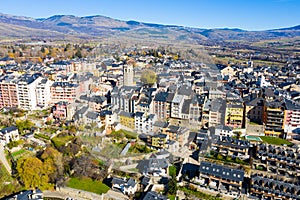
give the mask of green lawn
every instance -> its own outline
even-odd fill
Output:
[[[174,177],[176,177],[176,167],[174,165],[170,165],[172,166],[169,166],[169,176]]]
[[[263,141],[264,142],[269,144],[280,145],[284,145],[291,146],[294,144],[284,139],[275,137],[265,136],[260,136],[260,137]]]
[[[22,149],[18,151],[12,153],[12,156],[15,157],[22,154],[27,150],[24,149]]]
[[[32,156],[34,153],[34,152],[28,150],[22,149],[21,149],[17,151],[12,153],[13,159],[16,160],[21,159],[19,158],[24,158]]]
[[[36,138],[41,139],[50,140],[50,137],[47,135],[39,133],[41,134],[37,134],[37,133],[33,136]]]
[[[88,178],[72,178],[68,181],[67,186],[72,188],[86,191],[91,192],[98,194],[106,193],[110,188],[106,185],[103,183],[99,181],[93,181],[92,179]]]
[[[122,129],[118,131],[113,131],[111,134],[111,136],[113,136],[117,138],[121,138],[126,137],[128,139],[135,139],[137,138],[137,134],[133,132],[127,131]]]
[[[174,195],[168,195],[168,198],[171,200],[176,200],[176,196]]]
[[[57,137],[52,138],[52,142],[56,148],[59,148],[63,146],[68,142],[72,140],[74,137],[75,136],[67,135],[69,136]]]

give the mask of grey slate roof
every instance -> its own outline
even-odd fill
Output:
[[[188,99],[184,100],[184,101],[181,112],[185,114],[189,114],[190,107],[191,101],[191,99]]]
[[[88,111],[86,115],[87,118],[92,119],[98,119],[96,118],[100,115],[96,112],[92,111]]]
[[[169,94],[166,92],[158,92],[155,96],[154,101],[166,102],[167,100],[167,98]]]
[[[0,130],[0,131],[2,134],[9,133],[18,129],[17,128],[16,126],[9,126],[11,127],[7,127]]]
[[[199,169],[200,173],[208,175],[210,175],[224,179],[235,181],[240,182],[238,181],[243,181],[244,177],[244,172],[243,170],[230,168],[225,166],[203,161],[204,162],[201,162]]]
[[[156,171],[160,169],[164,169],[168,167],[168,161],[166,159],[162,159],[150,158],[149,159],[140,161],[137,166],[136,168],[141,172],[139,173],[151,173]]]
[[[287,110],[300,110],[300,104],[297,103],[287,99],[283,100],[285,101],[285,105]]]
[[[153,191],[149,191],[149,193],[148,191],[143,199],[144,200],[167,200],[168,198],[162,195],[157,193],[158,192]]]

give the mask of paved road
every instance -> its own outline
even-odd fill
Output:
[[[2,162],[2,163],[6,169],[9,173],[10,175],[12,172],[11,167],[7,160],[5,156],[4,148],[2,144],[0,144],[0,162]]]

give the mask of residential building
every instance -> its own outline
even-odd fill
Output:
[[[254,122],[260,124],[261,124],[263,120],[264,108],[264,99],[262,98],[255,98],[253,99],[245,102],[245,111],[246,119],[250,121],[250,122]]]
[[[220,124],[224,124],[225,116],[226,105],[226,101],[224,99],[218,98],[216,99],[211,100],[213,101],[207,101],[206,104],[207,104],[205,108],[204,112],[206,112],[208,116],[207,115],[208,121],[208,126],[210,127],[215,126]]]
[[[166,135],[167,126],[168,128],[169,124],[170,123],[161,121],[156,121],[153,126],[153,132],[156,133],[160,132],[161,133],[165,133]]]
[[[69,103],[68,102],[64,102],[63,101],[55,103],[53,107],[52,106],[52,110],[53,118],[57,120],[66,120],[68,115],[67,116],[67,111],[68,111],[67,107]]]
[[[249,151],[248,153],[250,146],[250,142],[245,140],[241,140],[226,136],[219,136],[221,137],[217,137],[213,140],[211,150],[217,153],[219,153],[223,155],[223,156],[227,157],[229,156],[233,158],[233,159],[238,158],[242,160],[245,160],[250,158]]]
[[[114,127],[114,125],[116,121],[117,116],[115,112],[114,114],[111,110],[103,110],[101,111],[100,112],[100,116],[101,126],[105,126],[106,134],[110,134],[112,131]]]
[[[168,199],[167,197],[160,194],[154,191],[148,191],[142,200],[168,200]]]
[[[240,169],[237,169],[213,163],[202,161],[199,168],[199,173],[200,184],[209,186],[211,188],[219,190],[226,192],[240,193],[242,188],[242,184],[244,179],[244,171]]]
[[[134,195],[137,190],[137,184],[135,180],[131,178],[128,179],[128,181],[125,177],[124,179],[120,178],[115,178],[115,176],[112,180],[112,188],[118,189],[123,193],[127,195]]]
[[[166,133],[167,134],[168,134],[169,139],[172,140],[176,141],[178,142],[180,147],[182,147],[188,143],[189,131],[187,128],[173,125],[171,125],[167,128]]]
[[[250,194],[260,199],[287,199],[300,200],[300,186],[297,184],[290,183],[285,181],[276,179],[277,178],[270,178],[261,174],[255,174],[251,175]]]
[[[221,70],[221,73],[222,77],[229,76],[227,77],[232,78],[236,73],[234,69],[232,68],[234,67],[228,66],[224,68]]]
[[[231,100],[226,103],[225,121],[225,125],[235,128],[242,128],[244,123],[244,109],[243,102],[239,100]]]
[[[169,114],[167,108],[167,98],[169,94],[166,92],[158,92],[155,96],[153,100],[153,112],[157,117],[159,119],[168,119],[166,118],[170,116],[166,115]]]
[[[139,87],[127,86],[123,86],[119,88],[117,87],[114,88],[111,95],[111,102],[115,107],[117,109],[127,112],[135,112],[135,106],[137,103],[139,99],[139,95],[141,88]]]
[[[223,100],[226,96],[227,95],[223,92],[219,90],[209,90],[208,94],[208,98],[211,99],[222,98]]]
[[[270,145],[262,143],[257,145],[257,152],[253,158],[253,163],[252,168],[262,170],[270,173],[271,174],[276,174],[278,178],[282,177],[286,180],[295,180],[294,177],[297,177],[300,169],[300,158],[299,149],[291,148],[289,147]]]
[[[202,111],[202,107],[204,103],[205,99],[205,96],[200,96],[202,95],[195,94],[191,99],[189,107],[189,123],[190,125],[200,127],[201,123]]]
[[[58,102],[63,101],[71,103],[73,103],[75,100],[80,94],[78,91],[78,84],[75,84],[67,82],[54,82],[50,88],[51,102],[51,104],[54,104]]]
[[[42,197],[44,196],[42,191],[39,189],[36,189],[32,190],[26,190],[10,196],[4,199],[9,200],[41,200],[45,199]]]
[[[162,149],[168,148],[166,147],[168,146],[167,143],[169,139],[168,135],[166,134],[158,133],[160,134],[156,134],[152,136],[150,136],[151,138],[151,146],[155,148]]]
[[[7,127],[0,130],[0,143],[5,146],[7,144],[13,141],[15,141],[19,140],[19,133],[17,127],[13,126],[9,126],[11,127]]]
[[[50,88],[53,83],[54,82],[46,78],[44,78],[39,81],[36,87],[36,92],[37,106],[41,108],[46,108],[50,106],[51,99]]]
[[[135,122],[135,126],[134,128],[138,134],[145,133],[143,134],[148,134],[153,133],[154,129],[154,124],[156,120],[156,115],[152,114],[149,114],[141,112],[136,112],[134,118]]]
[[[41,79],[41,74],[37,73],[31,75],[29,74],[25,74],[18,78],[17,86],[18,98],[19,106],[21,109],[30,110],[36,110],[37,108],[36,88]]]
[[[284,103],[277,100],[269,102],[267,102],[265,103],[264,108],[264,113],[263,120],[265,128],[264,134],[267,136],[271,136],[276,137],[282,136],[283,132],[284,118],[284,111],[285,109],[283,104]]]
[[[169,163],[167,159],[163,159],[149,158],[150,159],[145,159],[140,161],[137,166],[136,168],[138,169],[140,173],[146,176],[152,175],[153,176],[166,176],[168,175],[168,171]]]
[[[296,137],[298,137],[300,130],[300,104],[297,103],[290,100],[285,99],[285,103],[284,120],[284,133],[286,133],[286,139],[292,139]]]
[[[135,120],[134,113],[124,112],[126,111],[120,111],[119,116],[120,124],[124,126],[133,130],[135,129]]]
[[[221,125],[218,125],[212,128],[214,128],[214,135],[219,136],[226,137],[230,137],[234,136],[233,129],[233,128],[229,126],[223,125],[219,124]]]
[[[16,82],[18,81],[14,81],[14,77],[10,76],[6,76],[4,77],[0,77],[0,109],[4,107],[12,107],[16,108],[19,106],[18,97],[17,85]]]
[[[183,105],[184,101],[184,97],[183,95],[175,94],[175,95],[172,101],[171,106],[171,117],[174,118],[181,118],[181,112]]]

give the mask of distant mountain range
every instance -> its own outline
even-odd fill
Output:
[[[0,14],[0,39],[5,38],[39,39],[66,39],[79,38],[83,39],[102,38],[121,38],[148,39],[174,41],[185,41],[201,43],[211,41],[235,41],[233,40],[256,41],[269,39],[286,38],[300,36],[300,25],[288,28],[268,30],[264,31],[249,31],[238,29],[231,29],[227,28],[219,29],[209,29],[185,27],[181,26],[146,23],[135,21],[123,21],[99,15],[93,16],[79,17],[71,15],[56,15],[46,18],[37,19],[20,16],[15,16],[4,14]]]

